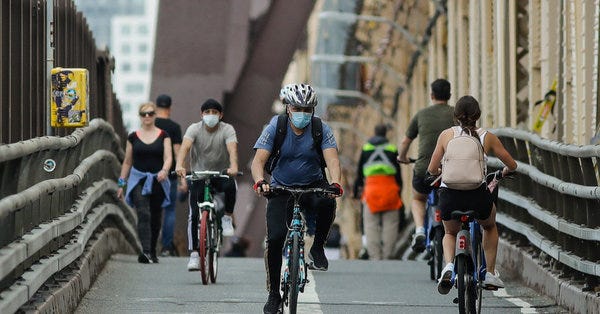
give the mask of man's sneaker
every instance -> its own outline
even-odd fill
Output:
[[[222,232],[223,236],[233,236],[234,234],[234,230],[231,216],[225,215],[222,218],[221,224],[222,228]]]
[[[499,273],[495,270],[495,274],[489,273],[491,272],[486,272],[485,279],[483,282],[483,287],[488,290],[496,290],[499,288],[504,288],[504,284],[502,280],[499,277]]]
[[[268,298],[268,299],[263,309],[263,313],[266,314],[275,314],[280,313],[281,307],[281,297],[278,292],[270,292]]]
[[[452,277],[454,265],[453,263],[448,263],[444,268],[438,281],[438,292],[441,294],[448,294],[452,287]]]
[[[141,263],[147,264],[152,263],[151,258],[149,253],[140,253],[138,257],[138,262]]]
[[[199,253],[194,251],[190,254],[190,258],[188,263],[187,266],[188,271],[199,271],[200,267],[200,264]]]
[[[327,271],[328,267],[328,261],[325,254],[324,249],[323,247],[318,248],[314,246],[313,247],[312,246],[308,255],[309,259],[313,261],[309,264],[309,268],[315,270]]]
[[[426,237],[424,233],[415,233],[412,240],[411,247],[414,252],[419,253],[423,252],[425,250],[426,246]]]

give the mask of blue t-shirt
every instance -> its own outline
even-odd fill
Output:
[[[301,135],[295,135],[288,122],[286,136],[280,149],[280,157],[271,177],[271,185],[278,185],[291,186],[306,185],[323,179],[319,161],[318,152],[313,149],[312,127],[310,123]],[[264,129],[253,148],[256,149],[264,149],[271,152],[273,148],[278,116],[274,116]],[[323,122],[323,138],[321,149],[336,148],[337,146],[334,135],[331,129],[327,124]]]

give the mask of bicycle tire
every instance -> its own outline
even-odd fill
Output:
[[[470,294],[473,290],[473,283],[472,276],[468,269],[468,265],[467,256],[463,255],[456,256],[456,261],[455,265],[456,269],[458,297],[459,313],[463,314],[470,313],[474,313],[475,309],[475,301]]]
[[[443,255],[443,243],[444,231],[443,226],[439,226],[434,229],[434,234],[433,257],[433,264],[435,264],[435,270],[437,275],[435,279],[440,278],[443,267],[444,262]]]
[[[199,246],[200,266],[200,272],[203,285],[207,285],[209,282],[209,249],[210,243],[209,232],[209,211],[204,210],[202,212],[200,224]]]
[[[482,238],[481,234],[476,233],[475,238],[476,236],[476,248],[473,249],[476,255],[477,282],[476,289],[477,304],[476,305],[476,313],[480,314],[481,312],[482,305],[483,291],[482,272],[485,272],[485,269],[481,269],[484,262],[484,258],[485,258],[482,246]]]
[[[300,264],[299,266],[300,256],[300,244],[299,233],[294,232],[292,236],[292,248],[291,252],[289,272],[290,274],[288,284],[289,286],[288,303],[289,314],[295,314],[297,310],[297,303],[299,291],[299,284],[300,286],[299,278]]]
[[[209,254],[210,252],[209,263],[209,274],[211,283],[216,283],[218,272],[218,257],[220,242],[220,234],[217,223],[212,223],[210,228],[211,232]]]
[[[429,266],[430,281],[431,280],[435,281],[437,279],[436,275],[435,254],[435,238],[434,240],[435,230],[431,229],[427,231],[427,241],[428,243],[426,247],[428,259],[427,262]],[[429,229],[428,225],[425,229]],[[428,211],[431,209],[427,209]]]
[[[432,244],[430,248],[428,250],[429,258],[428,263],[430,270],[429,268],[430,278],[432,280],[436,280],[436,274],[435,255],[435,249],[433,244],[435,244],[433,241]]]
[[[466,295],[465,293],[466,301],[466,306],[469,314],[470,313],[476,313],[476,305],[477,291],[477,287],[474,276],[474,271],[472,270],[468,270],[465,279],[466,277]]]

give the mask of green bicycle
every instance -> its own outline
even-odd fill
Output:
[[[210,171],[194,171],[184,177],[189,181],[204,181],[204,189],[202,199],[197,200],[198,207],[200,211],[199,216],[198,236],[199,242],[198,250],[200,259],[200,272],[203,285],[216,282],[218,271],[218,257],[222,245],[223,239],[221,224],[222,211],[217,210],[217,202],[215,201],[214,190],[211,183],[214,178],[230,178],[225,174],[227,170],[219,171]],[[238,176],[242,175],[242,172],[238,172]]]

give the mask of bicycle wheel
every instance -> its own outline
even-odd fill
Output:
[[[481,313],[483,293],[483,284],[482,279],[485,274],[486,270],[484,264],[485,266],[485,258],[482,246],[481,239],[481,234],[476,234],[476,248],[473,249],[476,255],[477,282],[476,287],[476,292],[477,302],[476,306],[477,312],[475,313]]]
[[[428,249],[429,257],[428,264],[430,267],[430,279],[432,280],[436,280],[436,272],[435,257],[435,253],[434,242],[432,242],[432,246]]]
[[[209,254],[210,254],[209,261],[209,271],[210,279],[211,283],[215,283],[217,278],[218,270],[218,256],[220,244],[220,233],[218,229],[217,223],[212,223],[210,228],[211,232]]]
[[[455,266],[456,268],[458,297],[459,313],[463,314],[468,313],[475,313],[475,287],[472,274],[469,270],[468,263],[468,257],[464,255],[460,255],[456,257],[456,262]]]
[[[435,248],[436,244],[435,243],[435,230],[431,230],[427,232],[427,238],[428,236],[427,243],[428,241],[427,248],[427,252],[428,260],[427,262],[429,266],[430,275],[430,279],[432,280],[436,280],[437,279],[436,274],[436,269]]]
[[[477,285],[475,281],[474,272],[473,270],[468,270],[466,277],[466,291],[465,295],[466,299],[466,306],[468,310],[468,313],[476,313]]]
[[[437,276],[434,280],[440,277],[443,267],[443,248],[442,243],[444,235],[444,230],[442,226],[439,226],[434,229],[434,237],[433,250],[432,248],[433,254],[433,262]]]
[[[290,274],[288,283],[289,285],[288,303],[289,309],[289,313],[295,314],[297,310],[297,302],[299,291],[299,284],[300,286],[299,277],[300,241],[298,232],[294,232],[292,236],[292,249],[290,259],[290,265],[289,272]]]
[[[204,210],[202,212],[200,224],[199,246],[200,266],[200,272],[203,284],[207,285],[209,281],[209,268],[210,250],[209,219],[209,211]]]

